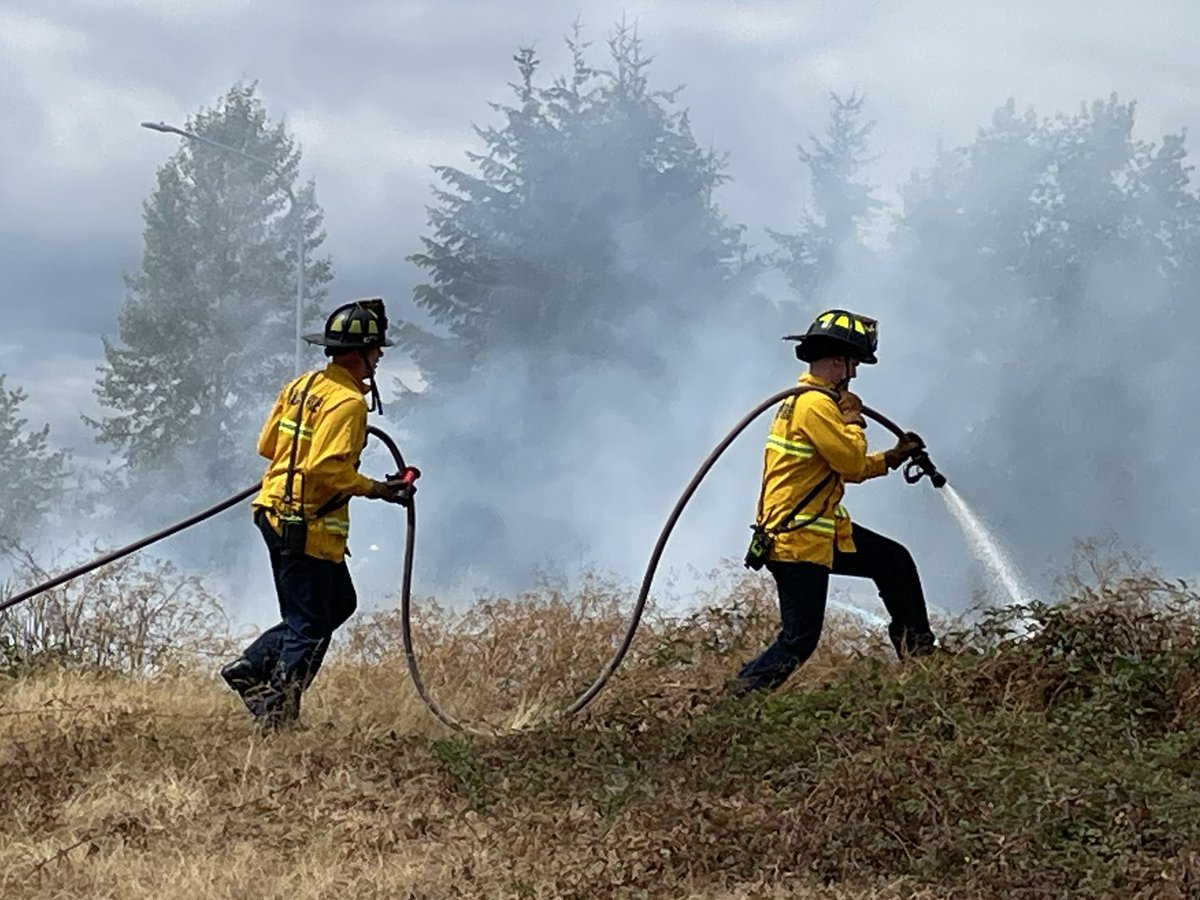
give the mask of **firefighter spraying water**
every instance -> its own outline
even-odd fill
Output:
[[[785,337],[797,341],[795,356],[810,365],[799,381],[799,392],[779,405],[767,438],[757,516],[745,565],[753,569],[767,568],[777,583],[782,628],[773,644],[743,667],[731,687],[740,693],[777,687],[814,652],[822,632],[830,573],[872,579],[890,616],[889,636],[899,657],[928,653],[935,643],[916,566],[905,546],[853,522],[842,502],[846,485],[880,477],[911,461],[926,469],[935,485],[946,483],[928,461],[923,442],[915,433],[902,434],[890,450],[868,454],[862,401],[848,388],[860,364],[876,364],[877,321],[845,310],[830,310],[819,315],[805,334]]]

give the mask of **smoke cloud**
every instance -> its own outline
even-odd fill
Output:
[[[1038,98],[1040,116],[1077,115],[1072,104],[1120,89],[1149,91],[1100,13],[1084,31],[1051,22],[1040,40],[1094,41],[1046,94],[1028,58],[1008,71],[969,68],[986,30],[1000,28],[1010,49],[1025,46],[1027,34],[994,21],[965,24],[929,3],[908,14],[877,12],[850,38],[824,18],[802,27],[775,3],[721,30],[668,3],[640,25],[655,60],[649,74],[656,87],[688,82],[680,103],[693,109],[699,143],[732,152],[717,204],[745,233],[750,255],[770,250],[765,228],[793,229],[804,209],[807,173],[794,158],[794,144],[824,127],[825,89],[866,88],[866,116],[881,121],[872,171],[891,207],[875,224],[870,259],[847,252],[819,298],[799,298],[766,266],[693,314],[664,316],[653,303],[616,323],[626,351],[620,364],[562,357],[559,348],[528,342],[496,352],[460,392],[444,388],[419,416],[404,417],[390,376],[412,382],[411,362],[394,353],[382,365],[387,414],[374,421],[398,437],[409,461],[421,467],[417,588],[451,603],[528,586],[544,574],[568,579],[589,566],[636,584],[671,505],[709,450],[752,405],[793,382],[801,369],[780,335],[805,328],[821,305],[844,305],[881,319],[880,365],[862,369],[856,388],[866,403],[925,436],[935,463],[1005,542],[1034,587],[1045,590],[1079,538],[1113,533],[1173,575],[1194,576],[1200,488],[1184,454],[1198,436],[1188,400],[1198,387],[1190,337],[1196,333],[1197,218],[1171,204],[1194,189],[1158,191],[1125,206],[1070,184],[1072,238],[1112,224],[1152,237],[1162,222],[1178,222],[1183,242],[1160,251],[1126,238],[1092,241],[1075,253],[1064,236],[1039,276],[1006,245],[979,223],[991,210],[1003,218],[1040,188],[1007,172],[1021,165],[1019,144],[995,150],[994,164],[955,191],[940,221],[912,221],[912,173],[950,175],[947,158],[977,160],[974,136],[1010,94]],[[0,364],[31,396],[24,415],[77,452],[82,484],[100,497],[76,513],[72,497],[34,544],[86,548],[119,544],[222,499],[181,473],[170,504],[159,495],[119,509],[102,509],[110,467],[76,414],[96,414],[88,380],[98,352],[94,331],[114,332],[122,271],[137,266],[137,200],[149,194],[153,168],[169,151],[136,132],[136,119],[172,113],[167,96],[148,91],[145,109],[112,99],[121,86],[104,83],[102,111],[123,114],[139,157],[102,167],[54,157],[71,176],[57,201],[45,202],[28,149],[4,145],[7,209],[30,221],[42,203],[62,211],[70,194],[82,199],[78,211],[23,230],[4,222],[5,306],[12,313],[43,301],[72,311],[53,351],[21,315],[5,332]],[[329,65],[335,98],[322,106],[289,80],[303,69],[277,42],[245,41],[273,47],[261,83],[300,110],[291,120],[317,173],[334,269],[327,307],[357,296],[383,294],[393,318],[429,325],[410,298],[422,274],[398,262],[417,248],[432,163],[462,165],[472,122],[496,124],[485,104],[502,92],[508,57],[523,35],[504,33],[496,6],[484,20],[497,34],[452,45],[451,29],[430,43],[469,49],[470,102],[448,102],[464,86],[438,83],[434,49],[410,48],[427,71],[415,85],[417,121],[397,78]],[[847,503],[855,520],[907,543],[915,554],[933,606],[958,611],[987,580],[933,489],[893,477],[850,488]],[[744,552],[758,488],[765,415],[728,451],[683,516],[664,561],[681,601],[701,573]],[[269,619],[274,606],[265,556],[244,509],[174,539],[155,551],[221,579],[236,618]],[[351,564],[365,606],[393,593],[399,582],[402,515],[381,503],[354,502]],[[940,91],[927,102],[908,49],[873,69],[881,48],[925,34],[946,68],[976,73],[957,80],[932,72]],[[247,57],[206,70],[199,89],[164,62],[181,116],[253,66]],[[373,81],[387,81],[380,103],[399,111],[379,141],[369,130],[375,108],[344,100]],[[1159,103],[1136,119],[1134,136],[1163,146],[1179,108]],[[548,69],[560,70],[559,28],[522,20],[547,47]],[[60,147],[84,146],[84,138],[46,117],[38,132]],[[1178,26],[1158,42],[1174,60],[1197,58]],[[298,16],[307,52],[325,47],[314,16]],[[1106,184],[1099,161],[1075,167],[1083,186]],[[630,244],[621,263],[635,273],[654,266]],[[390,463],[374,446],[362,470],[382,476]],[[1170,84],[1194,81],[1176,62],[1161,76]],[[179,38],[164,53],[204,56]],[[880,450],[892,440],[873,424],[867,437]],[[941,132],[936,122],[952,106],[955,119]],[[112,276],[106,293],[94,287],[105,268]],[[841,50],[798,46],[826,39]],[[627,360],[654,360],[650,375]],[[783,83],[794,98],[765,89]]]

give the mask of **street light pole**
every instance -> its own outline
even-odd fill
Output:
[[[303,220],[294,194],[289,185],[281,184],[290,203],[289,214],[294,214],[296,218],[295,238],[297,259],[296,280],[295,321],[294,374],[298,376],[302,370],[302,334],[304,290],[304,245]],[[239,149],[180,128],[162,123],[142,122],[140,126],[158,132],[176,134],[193,141],[211,146],[220,150],[237,155],[264,167],[278,176],[277,168],[265,160]]]

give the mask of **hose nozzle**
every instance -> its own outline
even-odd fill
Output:
[[[906,465],[904,471],[905,481],[910,484],[914,484],[927,475],[935,488],[943,488],[947,482],[946,477],[939,472],[926,451],[921,449]]]
[[[912,456],[905,466],[903,474],[906,482],[913,485],[923,477],[928,476],[934,488],[943,488],[947,482],[946,477],[939,472],[930,458],[926,449],[924,440],[914,432],[906,432],[906,438],[920,445],[920,450]]]

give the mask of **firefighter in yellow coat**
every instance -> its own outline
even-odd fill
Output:
[[[920,440],[906,439],[884,453],[868,453],[861,400],[847,388],[859,364],[876,364],[877,321],[845,310],[822,312],[805,334],[784,338],[799,341],[795,355],[810,366],[797,383],[812,389],[787,399],[775,414],[766,443],[763,477],[754,533],[745,564],[753,568],[767,567],[777,583],[782,627],[775,641],[762,654],[742,667],[733,686],[737,692],[776,688],[814,652],[821,635],[830,573],[873,579],[890,617],[889,636],[899,656],[928,652],[935,645],[918,573],[911,555],[903,545],[854,523],[841,503],[846,483],[857,483],[895,470],[922,448]]]
[[[382,299],[346,303],[328,318],[323,334],[305,335],[307,342],[323,346],[330,361],[324,368],[307,372],[284,386],[260,434],[257,449],[269,461],[260,492],[252,502],[253,518],[268,548],[282,621],[262,634],[220,673],[264,727],[273,728],[293,720],[299,715],[300,697],[318,672],[333,633],[356,609],[356,595],[345,560],[349,527],[348,504],[352,497],[370,497],[403,504],[410,502],[414,488],[398,478],[378,482],[358,473],[359,456],[365,445],[368,407],[363,395],[372,393],[372,409],[379,406],[374,370],[390,341],[386,338],[387,319]]]

